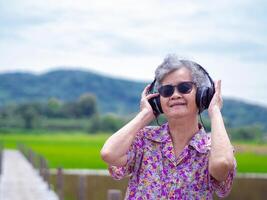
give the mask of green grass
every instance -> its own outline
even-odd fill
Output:
[[[5,148],[16,148],[17,143],[22,143],[26,146],[31,148],[35,152],[43,156],[47,159],[49,163],[49,167],[54,168],[58,167],[71,168],[90,168],[95,169],[106,168],[106,164],[101,160],[100,155],[100,150],[108,136],[107,134],[102,134],[92,135],[81,133],[64,134],[57,132],[59,133],[39,134],[40,135],[32,134],[10,134],[0,135],[0,139],[4,144]]]
[[[250,153],[237,153],[236,156],[238,172],[244,173],[245,172],[250,172],[263,173],[267,173],[267,155],[262,154]]]
[[[66,168],[81,168],[102,169],[106,169],[107,165],[100,159],[100,150],[109,135],[107,134],[98,134],[92,135],[80,132],[68,132],[67,134],[64,132],[55,132],[45,133],[41,132],[34,132],[15,134],[0,134],[0,142],[4,143],[5,148],[16,148],[16,143],[22,143],[29,147],[37,153],[44,156],[48,161],[51,168],[61,167]],[[262,144],[258,145],[254,144],[242,143],[250,152],[236,152],[236,158],[238,166],[238,172],[248,172],[267,173],[267,150],[260,150],[264,152],[258,152],[257,147],[263,147],[263,149],[267,149],[267,144]],[[238,145],[238,143],[234,143],[234,145]]]

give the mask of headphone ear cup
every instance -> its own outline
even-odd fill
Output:
[[[211,88],[207,87],[199,87],[197,88],[196,97],[196,104],[199,109],[199,113],[203,112],[204,110],[208,108],[213,95],[211,91],[210,92]]]
[[[148,100],[152,108],[155,115],[157,116],[161,114],[162,112],[163,114],[162,108],[160,102],[160,98],[161,97],[157,96],[155,97],[154,97]]]
[[[157,116],[161,114],[162,113],[163,113],[160,101],[160,96],[155,96],[157,97],[154,97],[148,100],[148,101],[150,104],[153,110],[155,116]],[[153,94],[154,87],[156,82],[156,79],[154,79],[154,80],[151,84],[148,90],[148,94]]]
[[[163,112],[160,101],[160,96],[158,95],[155,99],[157,107],[158,113],[160,114],[164,113]]]

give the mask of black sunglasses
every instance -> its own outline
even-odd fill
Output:
[[[182,94],[187,94],[191,92],[193,88],[193,86],[196,84],[193,82],[188,81],[186,82],[181,82],[177,85],[164,85],[158,88],[158,91],[160,95],[164,97],[168,97],[172,96],[175,90],[176,87],[178,91],[178,92]]]

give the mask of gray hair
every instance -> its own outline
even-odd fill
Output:
[[[192,77],[192,81],[195,82],[197,87],[207,86],[211,85],[209,80],[206,74],[205,73],[198,64],[192,61],[188,60],[180,59],[174,54],[169,54],[164,60],[162,64],[158,66],[155,72],[155,77],[156,81],[155,85],[157,89],[161,84],[161,83],[165,76],[176,70],[184,67],[185,68],[189,69],[191,72]]]

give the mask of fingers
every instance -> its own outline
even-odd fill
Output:
[[[221,95],[221,80],[219,80],[215,82],[215,92],[219,95]]]
[[[152,84],[148,84],[144,89],[141,96],[142,98],[146,97],[148,92],[151,85]]]
[[[216,81],[215,88],[216,98],[217,96],[216,100],[217,98],[217,103],[219,104],[220,110],[222,108],[223,104],[223,100],[221,94],[221,80],[217,80],[219,81]]]
[[[154,94],[150,94],[146,95],[146,99],[148,100],[159,95],[159,93],[152,93]]]
[[[148,93],[150,89],[151,84],[150,84],[146,86],[143,91],[141,96],[142,98],[146,98],[149,99],[159,95],[159,93],[152,93],[150,94]]]

